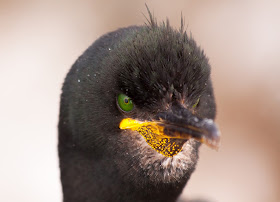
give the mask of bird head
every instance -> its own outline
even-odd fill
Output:
[[[217,149],[219,145],[219,132],[213,121],[215,114],[214,98],[210,81],[210,67],[207,59],[201,50],[196,45],[193,39],[189,38],[185,32],[174,31],[169,25],[168,21],[160,27],[152,23],[152,27],[143,30],[135,36],[133,40],[124,45],[125,49],[121,50],[117,56],[117,60],[113,63],[122,68],[118,70],[117,85],[120,90],[117,96],[117,105],[125,118],[119,123],[119,128],[128,130],[137,131],[145,138],[148,144],[158,152],[167,157],[172,157],[180,152],[184,143],[191,138],[195,139],[200,142],[205,143],[212,148]],[[207,103],[209,109],[200,108],[201,102]],[[207,100],[202,96],[207,94]]]
[[[101,44],[97,41],[76,62],[66,78],[61,101],[65,105],[61,111],[62,117],[67,110],[68,118],[61,121],[67,125],[64,130],[72,131],[70,144],[80,149],[89,151],[100,156],[104,154],[116,160],[115,165],[120,168],[127,168],[127,177],[134,174],[135,166],[139,167],[144,175],[148,176],[150,180],[160,182],[171,182],[190,175],[194,169],[198,158],[198,148],[202,142],[215,149],[219,146],[219,132],[214,122],[216,108],[210,76],[210,66],[207,58],[201,49],[197,46],[195,41],[183,29],[177,30],[173,29],[168,22],[157,25],[152,16],[147,26],[129,28],[129,33],[124,29],[104,36],[99,40],[106,41]]]

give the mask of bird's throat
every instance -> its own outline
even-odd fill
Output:
[[[145,139],[148,144],[155,150],[163,155],[167,157],[172,157],[179,153],[181,151],[184,144],[187,140],[178,139],[170,138],[163,138],[158,136],[153,129],[153,127],[149,126],[142,126],[138,128],[137,129],[137,130]]]

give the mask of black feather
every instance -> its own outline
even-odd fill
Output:
[[[204,118],[215,118],[215,104],[210,77],[210,66],[206,57],[193,38],[188,36],[184,28],[183,18],[181,16],[181,27],[178,31],[171,27],[167,21],[158,25],[147,6],[149,17],[145,26],[134,26],[117,30],[103,36],[91,45],[74,64],[68,74],[63,85],[60,106],[59,129],[59,153],[62,184],[65,202],[90,201],[175,201],[180,194],[194,169],[198,156],[199,143],[193,143],[190,150],[186,151],[186,161],[184,154],[171,160],[150,148],[139,134],[124,132],[119,129],[119,123],[125,117],[129,116],[147,120],[158,112],[166,110],[174,102],[179,102],[190,109],[200,96],[200,103],[196,110],[196,114]],[[135,105],[135,109],[129,114],[121,113],[116,103],[116,96],[121,92],[131,97]],[[170,161],[175,165],[163,167],[163,161]]]

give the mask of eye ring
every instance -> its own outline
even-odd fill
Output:
[[[121,93],[121,95],[120,93],[117,97],[117,104],[120,110],[124,112],[129,112],[133,110],[134,109],[134,105],[132,99],[126,95]]]
[[[196,108],[200,101],[200,96],[196,101],[196,102],[192,107],[192,108]]]

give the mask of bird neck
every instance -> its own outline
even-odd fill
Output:
[[[145,174],[136,166],[133,168],[128,168],[129,165],[125,163],[120,166],[116,163],[107,155],[98,154],[98,155],[77,149],[76,147],[70,148],[63,145],[59,145],[60,166],[61,172],[61,177],[64,199],[65,202],[84,201],[175,201],[182,191],[186,182],[189,177],[181,182],[163,183],[155,183],[150,181]],[[135,170],[134,174],[127,170]]]

